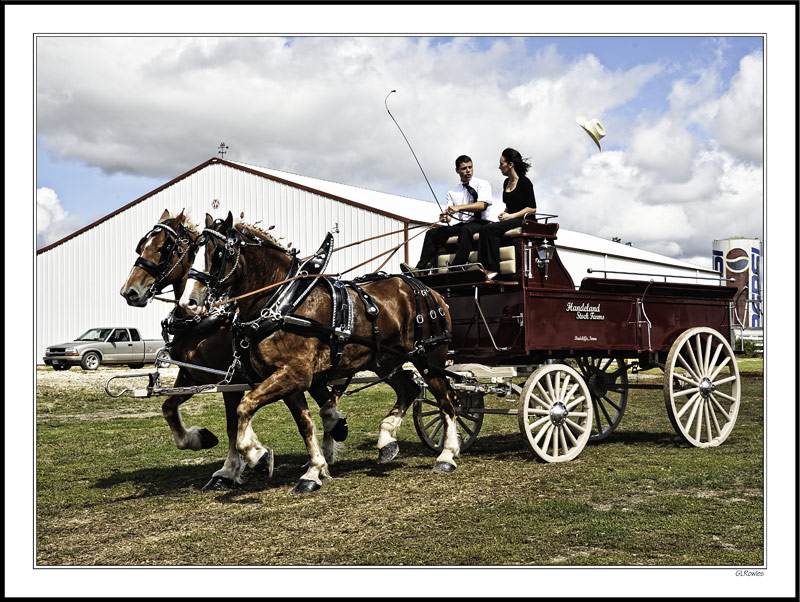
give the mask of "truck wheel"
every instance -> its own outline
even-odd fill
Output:
[[[95,352],[87,352],[83,357],[81,361],[81,367],[85,370],[91,371],[95,370],[99,367],[100,363],[100,356]]]

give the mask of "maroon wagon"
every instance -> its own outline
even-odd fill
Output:
[[[445,295],[453,321],[452,370],[465,376],[465,381],[452,383],[459,397],[459,424],[463,451],[475,441],[485,414],[517,414],[522,437],[533,452],[547,462],[571,460],[578,455],[588,441],[607,438],[619,424],[626,407],[630,388],[663,388],[668,416],[676,431],[686,442],[699,447],[717,446],[726,439],[736,421],[740,398],[740,378],[732,346],[733,299],[738,289],[726,285],[665,282],[651,280],[633,280],[585,277],[577,289],[559,257],[556,243],[558,225],[546,219],[528,222],[505,237],[499,276],[491,281],[478,263],[446,268],[450,256],[446,250],[438,259],[440,268],[416,274],[425,284]],[[423,391],[413,408],[414,425],[423,442],[434,450],[441,448],[443,431],[438,411]],[[629,383],[627,374],[656,367],[664,372],[663,384]],[[483,407],[485,395],[497,395],[517,404],[513,409]],[[523,386],[512,382],[515,376],[528,378]]]

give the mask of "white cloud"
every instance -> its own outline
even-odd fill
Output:
[[[760,165],[763,159],[763,55],[759,52],[743,57],[740,63],[740,69],[732,81],[730,89],[717,103],[718,110],[713,122],[713,127],[722,148],[744,159]]]
[[[620,70],[610,68],[591,53],[567,59],[552,45],[525,59],[524,40],[511,38],[495,39],[477,51],[476,41],[465,37],[442,41],[400,37],[302,38],[38,38],[37,132],[64,157],[81,160],[107,171],[170,178],[215,155],[220,140],[230,145],[228,158],[331,180],[432,200],[428,186],[383,103],[390,89],[389,107],[412,145],[440,201],[455,179],[453,159],[464,152],[473,157],[477,176],[491,181],[497,208],[502,206],[498,158],[503,148],[513,146],[533,161],[532,175],[540,211],[559,214],[563,227],[607,237],[618,236],[634,245],[680,258],[705,256],[713,238],[760,232],[762,199],[760,162],[761,126],[761,54],[745,57],[731,82],[722,81],[723,47],[714,48],[710,57],[689,66],[663,60]],[[574,120],[579,113],[600,119],[607,131],[601,153]],[[667,109],[640,103],[639,97],[655,85],[669,90]]]
[[[82,225],[79,219],[70,215],[63,208],[57,194],[53,189],[42,187],[37,190],[36,226],[37,230],[36,243],[37,249],[51,244],[72,233]]]

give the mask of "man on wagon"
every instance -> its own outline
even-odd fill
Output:
[[[447,207],[440,217],[441,222],[448,225],[432,228],[426,233],[419,260],[416,266],[417,270],[431,268],[437,252],[451,236],[458,236],[457,250],[449,265],[461,265],[467,262],[473,235],[480,227],[488,222],[488,209],[492,201],[491,185],[487,181],[473,176],[473,163],[470,157],[462,155],[455,160],[456,170],[461,182],[447,192]],[[406,273],[412,271],[411,267],[401,262],[401,270]],[[456,223],[451,223],[455,217]]]

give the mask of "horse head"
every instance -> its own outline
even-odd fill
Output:
[[[220,298],[250,291],[255,287],[254,283],[263,284],[277,281],[287,272],[290,261],[290,253],[267,233],[254,226],[240,222],[235,223],[230,211],[225,219],[215,219],[206,214],[206,226],[197,242],[206,247],[202,258],[198,255],[188,277],[188,282],[179,304],[183,311],[191,315],[204,315],[208,312],[207,304],[211,298]]]
[[[165,209],[157,224],[141,238],[136,248],[137,257],[127,279],[119,292],[131,307],[144,307],[156,295],[169,285],[172,285],[176,299],[181,297],[188,273],[194,259],[197,249],[196,241],[197,235],[196,229],[187,219],[183,210],[177,216],[173,216]]]

